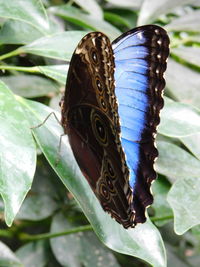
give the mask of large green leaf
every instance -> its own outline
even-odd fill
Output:
[[[165,224],[169,221],[168,217],[173,217],[172,211],[167,201],[166,202],[168,191],[169,193],[170,186],[169,182],[161,176],[160,175],[152,185],[152,189],[154,197],[154,201],[152,207],[153,208],[155,213],[154,218],[155,218],[155,222],[157,226],[161,226]],[[166,219],[163,218],[168,218]]]
[[[156,20],[160,15],[169,13],[172,10],[178,6],[179,6],[192,3],[195,1],[193,0],[172,0],[174,1],[168,0],[164,0],[160,1],[154,0],[148,1],[150,0],[145,0],[142,5],[139,15],[138,21],[138,25],[146,24],[152,22]]]
[[[0,241],[0,266],[5,267],[23,267],[22,263],[20,261],[16,256],[10,249],[10,248],[5,245],[5,244]]]
[[[159,155],[158,159],[156,162],[156,170],[160,173],[169,177],[174,181],[178,179],[186,176],[189,177],[196,177],[200,176],[200,161],[198,160],[189,153],[185,151],[185,150],[174,144],[168,142],[160,141],[157,144]]]
[[[172,187],[168,195],[168,201],[172,208],[174,213],[174,222],[175,232],[178,234],[183,234],[189,229],[196,225],[200,224],[200,208],[199,210],[200,202],[200,182],[199,175],[194,177],[192,173],[190,175],[186,174],[176,181]],[[193,167],[186,161],[188,165],[191,169]]]
[[[47,195],[38,194],[36,195],[29,196],[24,200],[23,204],[20,209],[19,212],[16,217],[17,219],[24,220],[38,221],[46,218],[53,214],[53,213],[58,207],[58,206],[52,197]]]
[[[51,58],[63,60],[70,60],[73,52],[81,39],[88,32],[80,31],[66,31],[68,32],[63,32],[47,36],[48,37],[43,37],[39,39],[28,45],[21,47],[18,49],[19,53],[29,53]]]
[[[31,26],[35,28],[39,31],[44,34],[49,33],[50,29],[48,18],[45,10],[41,0],[28,0],[30,1],[24,0],[9,0],[3,1],[5,0],[0,0],[0,17],[4,18],[8,18],[18,20],[31,25]]]
[[[43,96],[49,94],[47,93],[59,92],[58,86],[56,84],[49,80],[35,75],[21,74],[20,75],[3,77],[2,78],[1,80],[5,83],[11,88],[13,93],[24,97],[30,97],[28,98],[34,97],[38,97]]]
[[[42,33],[32,25],[31,24],[27,24],[22,21],[14,20],[7,20],[4,24],[0,31],[0,43],[3,44],[26,44],[30,43],[39,38],[43,36],[43,33]],[[31,32],[31,34],[29,34],[27,33]]]
[[[199,72],[193,70],[183,65],[178,63],[171,59],[168,62],[166,74],[166,82],[169,93],[176,99],[185,103],[196,105],[199,109],[200,107],[200,89],[199,91],[200,77]]]
[[[181,140],[186,147],[200,160],[200,133],[196,133],[198,134],[194,134],[190,136],[184,137],[181,138]]]
[[[199,32],[200,30],[200,18],[199,20],[200,15],[200,11],[198,10],[194,11],[189,13],[190,14],[185,14],[182,16],[176,19],[173,19],[169,25],[168,23],[165,27],[166,30],[175,31],[184,31]]]
[[[60,137],[63,132],[62,128],[52,115],[42,126],[34,130],[34,134],[37,141],[49,162],[61,179],[64,184],[74,196],[80,205],[95,231],[101,240],[109,247],[119,252],[135,256],[143,259],[155,266],[165,266],[165,254],[161,237],[159,233],[149,220],[144,224],[139,225],[134,229],[125,230],[125,229],[111,218],[108,214],[104,212],[95,196],[81,172],[75,160],[66,136],[62,138],[61,148],[59,154],[60,155],[58,164],[56,166],[56,162],[58,158],[58,149]],[[21,99],[21,103],[27,109],[26,113],[29,118],[31,125],[37,125],[43,121],[52,110],[41,104]]]
[[[40,241],[30,243],[25,245],[21,247],[17,250],[16,254],[23,264],[24,267],[43,267],[47,266],[47,264],[49,260],[50,249],[49,246],[48,241],[44,240],[40,240]]]
[[[64,65],[51,65],[41,66],[37,66],[40,72],[45,75],[55,80],[63,85],[65,85],[67,76],[67,74],[69,66],[70,65],[66,64]]]
[[[61,265],[67,267],[90,266],[101,266],[116,267],[120,267],[112,253],[107,249],[103,246],[102,246],[93,232],[84,232],[82,233],[77,233],[52,239],[51,240],[51,247],[55,257]],[[59,212],[53,219],[51,227],[51,233],[60,232],[68,230],[76,226],[66,220],[68,219]],[[70,253],[66,253],[67,250]],[[93,251],[93,253],[90,252]]]
[[[35,170],[36,162],[36,154],[35,143],[32,137],[28,122],[21,107],[11,92],[2,81],[0,84],[0,131],[1,153],[0,155],[1,159],[0,186],[0,193],[4,201],[5,207],[5,218],[7,225],[11,225],[25,197],[31,186]]]
[[[102,12],[101,8],[95,0],[87,0],[87,5],[85,1],[86,0],[74,0],[75,3],[81,7],[81,8],[89,13],[91,13],[89,14],[97,19],[102,19],[103,17],[103,10]]]
[[[161,134],[171,137],[183,137],[191,135],[200,132],[200,114],[199,110],[189,105],[181,103],[165,101],[166,102],[164,108],[161,113],[161,124],[160,124],[158,129]]]
[[[84,13],[79,9],[68,5],[64,5],[62,6],[54,7],[50,8],[50,11],[55,14],[62,17],[63,18],[78,25],[92,30],[93,31],[100,31],[106,34],[111,38],[113,39],[119,36],[121,33],[120,31],[109,23],[101,19],[97,19],[95,15],[95,17]]]
[[[198,47],[177,47],[179,48],[175,48],[171,49],[171,53],[179,57],[187,62],[191,64],[193,64],[199,67],[200,67],[200,48]]]

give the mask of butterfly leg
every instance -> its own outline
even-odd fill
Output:
[[[40,127],[44,125],[49,118],[50,116],[54,115],[55,118],[57,122],[61,125],[61,122],[60,121],[54,112],[53,112],[49,113],[49,114],[44,120],[44,121],[39,124],[35,126],[30,127],[30,129],[35,129]]]
[[[59,143],[58,150],[56,157],[55,163],[55,167],[57,167],[60,160],[61,153],[59,152],[61,152],[62,138],[68,134],[63,133],[63,134],[60,135]]]

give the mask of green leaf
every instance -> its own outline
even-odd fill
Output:
[[[158,159],[156,162],[156,170],[160,173],[167,176],[171,178],[169,179],[174,181],[178,179],[186,176],[189,177],[196,177],[200,176],[200,161],[184,150],[176,145],[168,142],[160,141],[157,144],[159,155]]]
[[[161,15],[166,14],[173,10],[175,8],[179,6],[180,6],[192,3],[195,1],[193,0],[173,0],[175,1],[168,0],[164,0],[160,1],[154,0],[148,1],[150,0],[145,0],[142,5],[141,9],[140,10],[138,21],[138,25],[140,25],[150,23],[154,21]]]
[[[187,264],[189,263],[185,263],[185,262],[182,255],[178,255],[181,253],[177,250],[179,249],[173,245],[173,246],[169,244],[166,245],[167,251],[167,256],[168,262],[168,266],[185,267],[189,267],[191,266]],[[193,266],[195,267],[195,265]]]
[[[200,160],[200,133],[199,133],[186,137],[182,137],[181,140],[182,142],[191,152],[192,153]]]
[[[69,65],[65,64],[66,65],[51,65],[41,66],[37,66],[40,72],[45,75],[64,85],[66,84],[67,75],[68,71]]]
[[[26,44],[30,43],[39,38],[43,36],[44,35],[33,26],[29,24],[24,23],[23,21],[11,20],[7,20],[4,24],[0,31],[0,43],[3,44]],[[31,32],[31,34],[27,34],[30,32]]]
[[[171,59],[168,61],[168,65],[166,73],[166,82],[169,93],[176,99],[179,101],[193,105],[198,106],[196,107],[200,108],[200,92],[199,87],[200,81],[200,77],[199,73],[183,65],[182,65]]]
[[[4,204],[2,199],[0,195],[0,216],[2,212],[3,214],[4,208]]]
[[[18,214],[17,214],[16,218],[22,220],[27,220],[36,221],[44,219],[52,215],[54,211],[58,208],[58,206],[51,196],[38,194],[39,195],[28,196],[23,203],[23,204],[20,209]]]
[[[125,229],[111,218],[108,214],[104,212],[95,196],[81,172],[75,160],[66,136],[62,138],[59,163],[55,167],[55,163],[57,159],[58,149],[60,137],[63,132],[62,128],[52,115],[42,126],[34,130],[34,134],[37,141],[49,162],[61,179],[63,183],[74,196],[80,205],[88,219],[92,225],[96,233],[102,241],[104,243],[110,248],[121,253],[135,256],[145,260],[156,267],[165,266],[165,254],[161,237],[159,233],[149,220],[144,224],[139,225],[134,229],[125,230]],[[45,106],[34,102],[21,99],[21,102],[27,109],[26,113],[29,117],[31,125],[37,125],[42,122],[53,111]]]
[[[0,155],[1,159],[0,188],[0,193],[4,201],[5,207],[5,219],[8,226],[11,225],[25,197],[31,186],[35,170],[36,162],[36,154],[35,143],[32,137],[28,122],[25,117],[23,110],[13,95],[3,82],[0,82],[0,103],[0,131],[1,153]]]
[[[120,15],[117,14],[113,12],[104,12],[104,19],[107,20],[113,24],[119,25],[120,26],[122,25],[128,28],[131,28],[132,24],[130,23],[129,22],[129,21]],[[133,15],[135,14],[132,11],[132,14]],[[133,16],[132,15],[132,17],[132,22],[133,20]],[[125,13],[124,11],[123,14]]]
[[[10,249],[10,248],[5,245],[5,244],[0,241],[0,266],[5,267],[23,267],[22,263],[20,261],[16,256]]]
[[[21,1],[15,0],[0,0],[0,17],[5,18],[13,19],[17,20],[22,21],[29,24],[33,27],[35,28],[43,34],[46,34],[50,32],[50,28],[48,18],[45,10],[41,1],[39,0],[19,0]]]
[[[34,75],[20,74],[15,76],[2,77],[2,79],[1,80],[6,83],[8,87],[10,87],[13,93],[22,96],[30,98],[44,96],[50,93],[57,92],[59,92],[58,86],[50,80]]]
[[[171,186],[170,185],[162,176],[159,176],[156,180],[152,185],[152,189],[154,197],[154,201],[152,207],[153,208],[155,213],[154,217],[154,221],[157,226],[162,226],[169,222],[169,219],[166,217],[173,217],[172,211],[167,201],[167,195]]]
[[[198,110],[191,106],[186,104],[176,102],[172,102],[170,103],[166,103],[164,108],[161,113],[161,123],[159,126],[158,130],[161,134],[172,137],[183,137],[191,135],[200,132],[200,114]]]
[[[200,202],[200,182],[199,175],[194,178],[193,173],[189,174],[191,175],[186,174],[180,179],[177,180],[172,187],[168,195],[168,201],[173,210],[174,214],[174,224],[175,232],[180,235],[185,233],[188,230],[196,225],[200,224],[200,208],[199,210]],[[185,161],[191,169],[192,167],[189,162]]]
[[[111,38],[114,39],[120,35],[121,33],[119,30],[109,23],[103,20],[97,18],[93,16],[85,14],[78,9],[74,7],[67,5],[62,5],[64,6],[53,7],[49,9],[51,13],[55,14],[71,22],[83,27],[90,29],[93,31],[100,31],[106,34]]]
[[[198,10],[194,11],[189,13],[190,14],[185,14],[182,16],[176,19],[173,19],[170,24],[165,25],[165,29],[169,31],[184,31],[199,32],[200,30],[200,22],[199,18],[200,16],[200,11]]]
[[[49,245],[47,240],[40,240],[42,241],[32,242],[27,244],[21,247],[17,250],[16,254],[23,264],[24,267],[26,266],[29,267],[43,267],[47,266],[46,264],[48,263],[50,251]]]
[[[69,267],[86,266],[103,266],[116,267],[120,267],[112,253],[107,249],[103,246],[101,244],[96,237],[93,232],[82,232],[52,239],[51,240],[51,247],[55,257],[59,263],[63,266]],[[69,230],[75,226],[68,222],[66,217],[65,217],[59,212],[53,219],[51,227],[51,233],[61,232],[64,231]],[[70,251],[70,253],[66,253],[66,251]],[[93,253],[90,252],[93,251]]]
[[[103,13],[101,8],[97,3],[95,0],[87,0],[87,5],[85,1],[86,0],[74,0],[74,2],[78,5],[84,10],[91,14],[91,16],[95,17],[97,19],[102,19],[103,17]]]
[[[132,8],[139,8],[141,6],[142,2],[142,0],[133,0],[135,1],[129,0],[122,0],[124,1],[118,0],[108,0],[106,1],[115,6],[123,7]]]
[[[85,36],[87,32],[81,31],[66,31],[68,32],[63,32],[47,36],[48,37],[43,37],[37,40],[32,43],[25,46],[19,48],[20,53],[21,52],[35,54],[41,56],[57,59],[66,60],[70,60],[73,52],[81,39]]]
[[[197,66],[200,67],[200,48],[198,47],[177,47],[179,48],[175,48],[171,49],[171,53],[179,57],[185,61],[189,63]]]

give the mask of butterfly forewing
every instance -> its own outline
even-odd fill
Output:
[[[166,69],[166,62],[169,52],[169,39],[165,30],[158,26],[154,25],[149,25],[136,28],[124,34],[113,42],[113,47],[116,67],[115,72],[115,90],[119,105],[118,109],[121,122],[122,145],[124,149],[128,166],[130,171],[130,182],[133,192],[133,208],[136,212],[135,223],[146,221],[145,213],[145,209],[148,205],[152,204],[153,198],[150,191],[151,182],[157,177],[153,167],[155,158],[158,156],[158,152],[154,144],[157,125],[158,125],[160,120],[159,116],[160,110],[163,106],[163,100],[162,95],[165,84],[163,74]]]
[[[125,156],[120,143],[120,131],[118,113],[116,99],[114,93],[114,59],[111,44],[108,38],[103,33],[90,33],[83,38],[72,56],[67,81],[65,94],[62,103],[62,124],[65,131],[68,135],[72,150],[82,172],[86,178],[100,202],[105,211],[109,212],[118,222],[123,224],[126,228],[132,225],[134,212],[131,208],[132,198],[132,193],[129,184],[129,172],[125,160]]]

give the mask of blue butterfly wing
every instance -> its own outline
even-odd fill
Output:
[[[118,109],[121,127],[121,138],[122,146],[126,155],[126,159],[130,172],[130,185],[133,191],[133,209],[136,215],[135,219],[135,223],[146,221],[145,214],[145,208],[152,203],[153,199],[150,190],[151,182],[157,177],[153,167],[154,161],[158,154],[157,150],[154,144],[154,140],[156,132],[156,128],[160,121],[159,116],[160,110],[163,106],[162,92],[165,85],[163,74],[166,69],[166,62],[169,52],[169,39],[164,29],[154,25],[148,25],[133,29],[117,38],[112,44],[115,60],[115,71],[114,75],[115,81],[115,91],[118,101]]]

